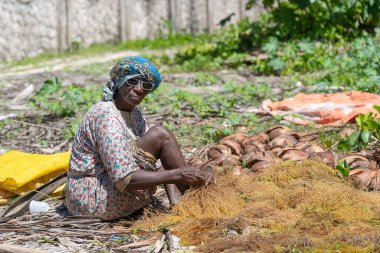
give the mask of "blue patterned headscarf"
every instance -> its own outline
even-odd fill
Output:
[[[108,101],[112,99],[114,94],[125,82],[127,80],[131,78],[140,76],[145,78],[150,82],[154,83],[154,86],[151,92],[153,92],[159,85],[161,81],[161,76],[157,69],[151,62],[144,58],[139,56],[124,57],[120,62],[116,63],[110,72],[110,79],[107,83],[103,85],[103,100]]]

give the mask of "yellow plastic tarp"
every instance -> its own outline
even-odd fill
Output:
[[[17,197],[17,194],[14,193],[1,188],[0,189],[0,205],[4,205],[8,204],[14,199]]]
[[[0,198],[6,199],[11,198],[10,194],[13,193],[17,195],[33,190],[42,185],[48,182],[52,179],[65,171],[67,171],[69,167],[69,162],[70,152],[61,153],[48,155],[44,154],[33,154],[17,151],[10,151],[0,157]]]

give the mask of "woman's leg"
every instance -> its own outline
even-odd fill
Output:
[[[162,165],[165,170],[177,169],[178,168],[185,167],[186,165],[184,158],[180,150],[178,143],[174,134],[164,127],[157,125],[151,128],[137,141],[136,145],[145,151],[150,153],[160,160]],[[174,204],[178,201],[180,197],[189,187],[185,185],[177,183],[178,184],[169,184],[165,186],[170,202]]]

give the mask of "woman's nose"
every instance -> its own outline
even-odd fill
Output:
[[[144,91],[143,87],[142,86],[142,82],[139,82],[138,85],[137,85],[134,87],[135,91],[139,93],[143,93]]]

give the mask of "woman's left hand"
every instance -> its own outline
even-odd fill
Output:
[[[206,186],[210,184],[215,182],[215,171],[212,167],[208,166],[203,166],[205,167],[201,167],[200,170],[206,172],[207,176],[207,179],[205,183]]]

